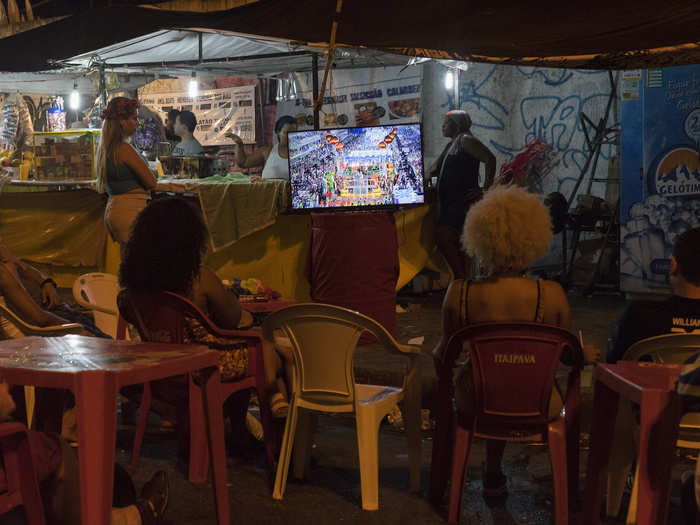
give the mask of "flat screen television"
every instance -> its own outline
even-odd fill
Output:
[[[421,124],[408,124],[289,132],[289,166],[292,210],[335,209],[344,210],[381,208],[424,203]]]

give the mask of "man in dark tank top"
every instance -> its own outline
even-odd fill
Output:
[[[492,152],[471,133],[471,119],[465,111],[453,110],[446,114],[442,128],[443,135],[451,139],[430,170],[430,177],[437,176],[438,216],[436,231],[436,244],[448,263],[455,279],[468,278],[471,271],[471,262],[461,248],[460,242],[464,221],[470,206],[481,198],[482,194],[491,186],[495,178],[496,160]],[[479,163],[485,164],[485,176],[483,188],[479,186]]]

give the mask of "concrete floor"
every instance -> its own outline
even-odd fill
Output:
[[[314,460],[310,478],[306,482],[290,481],[283,501],[273,501],[261,455],[250,461],[231,461],[229,471],[230,499],[234,523],[295,525],[340,523],[349,524],[443,524],[445,517],[445,508],[435,510],[421,494],[409,494],[405,439],[402,433],[385,422],[380,437],[380,511],[363,512],[360,503],[360,480],[353,421],[344,417],[320,417],[315,439]],[[504,504],[489,508],[481,497],[481,466],[484,459],[483,442],[476,441],[469,463],[469,482],[465,485],[462,524],[522,524],[551,522],[553,496],[547,447],[510,444],[506,450],[504,469],[509,478],[509,495]],[[216,523],[211,485],[193,485],[187,482],[183,465],[176,461],[176,446],[172,435],[147,436],[139,469],[131,470],[138,488],[157,470],[164,469],[170,474],[171,496],[167,516],[172,524],[202,525]],[[405,342],[414,337],[425,336],[423,349],[426,354],[422,361],[425,389],[424,406],[429,407],[434,380],[429,353],[438,341],[440,329],[440,294],[402,300],[407,312],[399,314],[399,342]],[[614,297],[571,297],[575,329],[583,331],[585,339],[605,349],[612,326],[625,305],[622,299]],[[358,353],[356,363],[357,379],[394,382],[398,375],[391,371],[401,366],[401,357],[383,356],[374,347],[364,347]],[[680,473],[691,468],[691,460],[681,455],[675,468],[674,498],[670,523],[679,523],[677,498]],[[431,434],[426,430],[423,441],[423,492],[427,489],[430,462]],[[128,464],[131,432],[126,428],[120,431],[118,460],[123,466]],[[585,409],[590,413],[591,391],[584,384]],[[583,442],[586,442],[588,416],[584,417]],[[583,481],[586,455],[585,449],[581,457]],[[625,523],[617,520],[608,520],[603,523]]]

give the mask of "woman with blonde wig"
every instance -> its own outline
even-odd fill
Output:
[[[438,369],[443,370],[446,363],[453,363],[457,356],[447,354],[447,342],[456,331],[468,325],[487,322],[537,322],[571,329],[571,315],[567,298],[561,286],[556,282],[526,277],[527,268],[549,252],[553,236],[549,211],[540,198],[517,187],[496,187],[487,192],[482,200],[472,205],[464,223],[462,243],[470,257],[476,258],[487,275],[477,280],[455,280],[448,289],[442,307],[443,336],[433,353]],[[506,442],[489,440],[483,484],[485,496],[497,496],[506,492],[506,478],[501,469],[501,462]],[[455,397],[458,412],[467,416],[473,411],[473,388],[471,366],[468,361],[456,380]],[[562,408],[562,397],[554,390],[549,408],[556,415]],[[583,356],[590,362],[597,360],[598,350],[593,347],[585,347]]]
[[[135,133],[138,123],[137,117],[138,101],[123,97],[115,97],[102,112],[103,126],[96,158],[96,184],[98,192],[107,194],[109,198],[105,212],[105,225],[113,240],[123,245],[128,241],[131,226],[139,212],[145,208],[150,198],[150,190],[155,188],[156,180],[147,163],[126,140]]]

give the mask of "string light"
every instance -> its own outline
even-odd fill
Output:
[[[72,110],[78,110],[80,106],[80,95],[78,89],[77,79],[74,83],[73,89],[70,95],[69,100],[69,105]]]
[[[192,71],[191,78],[189,84],[189,96],[193,99],[197,97],[199,89],[198,80],[197,82],[196,72]]]

